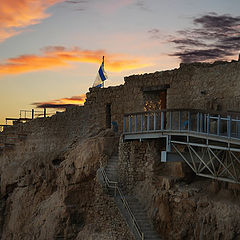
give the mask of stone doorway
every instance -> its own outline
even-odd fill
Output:
[[[165,90],[160,90],[156,91],[152,91],[144,92],[144,111],[155,111],[163,109],[166,109],[167,105],[166,106],[166,101],[167,91]]]

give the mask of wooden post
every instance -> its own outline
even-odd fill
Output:
[[[46,118],[46,108],[44,108],[44,118]]]

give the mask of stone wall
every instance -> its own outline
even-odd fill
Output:
[[[183,179],[187,180],[192,177],[192,172],[190,168],[183,162],[179,162],[161,163],[161,150],[165,149],[164,143],[160,140],[155,140],[141,141],[135,140],[137,141],[121,142],[120,140],[119,149],[119,181],[124,189],[131,192],[140,182],[148,181],[152,182],[156,180],[155,177],[156,175],[160,175],[170,179],[169,181],[172,182],[178,181]]]
[[[124,78],[125,84],[120,86],[101,89],[99,88],[90,88],[85,105],[91,111],[95,114],[95,119],[99,122],[102,127],[106,127],[106,104],[111,104],[112,116],[112,120],[118,123],[119,129],[121,132],[123,124],[123,117],[124,113],[139,112],[144,112],[146,98],[144,95],[145,88],[160,95],[161,88],[167,91],[166,107],[169,109],[178,108],[190,108],[206,110],[235,111],[240,111],[240,62],[216,62],[212,64],[208,63],[199,63],[181,64],[179,69],[171,70],[140,75],[134,75]],[[155,100],[157,94],[153,94]]]
[[[240,239],[240,207],[239,203],[240,197],[240,193],[238,185],[233,186],[233,184],[217,182],[209,179],[200,178],[193,175],[191,170],[183,163],[160,163],[160,157],[161,143],[156,141],[142,141],[144,142],[135,141],[120,143],[119,150],[119,180],[124,187],[125,185],[125,191],[130,192],[135,195],[147,211],[154,224],[155,228],[164,239],[174,240],[189,239]]]
[[[208,110],[232,111],[230,110],[239,111],[240,109],[240,95],[238,91],[240,88],[240,62],[225,63],[217,62],[213,64],[201,63],[181,64],[177,76],[170,85],[171,86],[168,90],[168,108],[191,108]]]
[[[181,64],[179,69],[148,74],[130,76],[125,78],[125,84],[120,86],[101,89],[93,88],[87,94],[87,99],[84,107],[75,107],[67,109],[65,113],[58,113],[50,118],[36,119],[24,124],[18,124],[0,134],[26,133],[27,137],[24,141],[18,141],[12,150],[4,149],[0,156],[1,191],[0,224],[0,236],[4,239],[30,239],[20,235],[30,231],[37,239],[52,239],[56,236],[63,236],[67,239],[85,239],[90,234],[94,240],[97,234],[104,235],[101,239],[132,239],[118,213],[117,226],[112,226],[112,215],[116,214],[116,210],[111,200],[106,198],[99,188],[95,176],[103,156],[108,157],[114,153],[114,143],[117,139],[109,132],[102,131],[106,126],[106,105],[111,103],[111,121],[117,122],[120,133],[122,130],[124,113],[139,112],[144,111],[145,101],[151,101],[151,94],[146,97],[146,91],[154,92],[153,101],[159,101],[156,92],[167,91],[167,108],[198,108],[206,110],[230,110],[239,111],[240,105],[240,62],[227,63],[201,64]],[[142,141],[120,142],[119,151],[119,180],[127,191],[134,192],[145,206],[156,225],[160,233],[170,239],[194,239],[190,237],[196,235],[195,239],[202,239],[212,232],[211,239],[219,239],[221,235],[226,239],[235,239],[240,236],[239,218],[230,217],[240,212],[239,201],[235,204],[236,199],[230,194],[231,201],[226,205],[222,196],[218,202],[213,199],[205,201],[202,196],[209,198],[203,186],[208,185],[209,179],[205,185],[200,183],[200,190],[192,190],[188,185],[192,177],[184,163],[160,163],[161,141]],[[226,210],[228,217],[227,224],[222,223],[223,216],[220,210],[223,206]],[[109,227],[106,232],[102,223],[102,218]],[[84,222],[78,222],[78,212],[83,218]],[[110,206],[110,213],[105,214],[103,210]],[[221,231],[212,228],[211,226],[220,226]],[[113,228],[116,228],[114,237],[111,236]],[[94,219],[94,232],[90,231]],[[120,238],[118,231],[125,234]],[[206,219],[203,214],[210,212]],[[231,224],[233,228],[228,231],[224,227],[230,228]],[[50,218],[55,215],[57,221]],[[194,225],[190,222],[194,219]],[[193,213],[196,209],[198,214]]]

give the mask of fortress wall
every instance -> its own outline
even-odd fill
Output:
[[[95,115],[96,120],[102,127],[106,127],[106,105],[111,103],[111,111],[112,121],[117,122],[120,132],[122,130],[123,122],[123,116],[125,113],[138,112],[144,112],[144,98],[142,88],[156,86],[165,84],[169,84],[171,77],[171,71],[167,71],[165,72],[157,72],[152,74],[136,75],[130,76],[125,78],[125,84],[116,87],[100,88],[90,88],[87,94],[87,98],[84,106]]]
[[[122,130],[124,113],[139,112],[144,111],[144,106],[145,102],[143,90],[147,88],[160,88],[168,85],[166,101],[166,107],[170,109],[175,108],[189,108],[218,111],[240,111],[240,63],[235,61],[233,62],[216,62],[212,64],[208,63],[199,63],[181,64],[180,68],[172,70],[139,75],[133,75],[124,78],[125,84],[120,86],[104,88],[90,88],[87,94],[87,99],[85,105],[90,112],[95,116],[95,120],[104,128],[106,127],[106,105],[111,103],[111,121],[117,122],[120,131]]]
[[[106,106],[107,104],[111,104],[111,121],[116,121],[118,124],[118,126],[122,126],[122,120],[125,109],[124,110],[125,102],[125,96],[124,87],[121,85],[116,87],[100,88],[89,88],[90,92],[87,93],[87,98],[84,106],[87,110],[89,113],[90,111],[93,118],[97,124],[103,128],[106,128]]]
[[[204,63],[181,64],[178,70],[177,77],[173,79],[167,94],[168,98],[167,103],[168,108],[190,108],[219,111],[232,111],[230,110],[239,111],[240,109],[240,62],[224,63],[226,62],[220,63],[216,62],[212,64]]]

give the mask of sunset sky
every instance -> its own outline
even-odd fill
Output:
[[[237,59],[240,51],[240,0],[234,0],[80,0],[0,0],[0,87],[1,91],[0,100],[0,124],[4,124],[5,117],[19,117],[19,110],[40,107],[51,107],[52,105],[79,104],[84,101],[84,95],[92,85],[94,81],[103,56],[105,56],[105,68],[109,78],[104,86],[111,86],[123,83],[123,77],[128,75],[165,70],[179,67],[180,62],[226,60]]]

